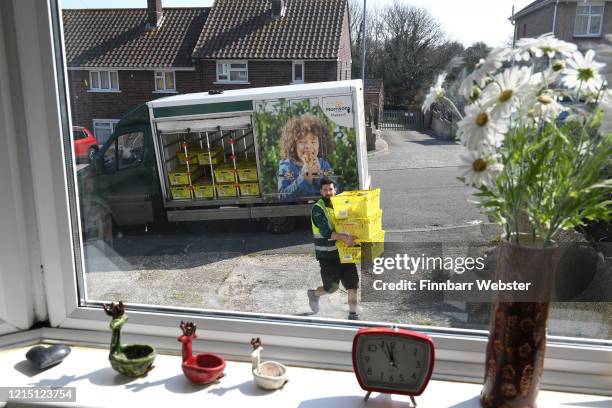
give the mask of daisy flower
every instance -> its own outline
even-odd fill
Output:
[[[506,119],[502,118],[496,118],[491,115],[491,109],[485,107],[480,104],[473,104],[465,108],[466,115],[462,120],[458,122],[458,130],[462,142],[469,150],[481,152],[488,150],[499,145],[508,129],[508,124]]]
[[[432,104],[441,100],[445,93],[443,86],[446,77],[446,73],[444,73],[439,75],[434,86],[431,87],[427,96],[426,97],[422,107],[423,112],[427,113],[426,112],[430,110]]]
[[[573,54],[571,58],[567,60],[567,66],[563,73],[563,83],[569,88],[576,90],[583,90],[594,93],[598,92],[604,83],[598,70],[606,65],[595,61],[594,62],[595,52],[592,50],[588,50],[585,55],[578,51]]]
[[[461,172],[461,177],[463,177],[467,185],[471,185],[478,188],[484,185],[487,186],[492,186],[496,177],[503,169],[503,165],[496,162],[494,158],[490,157],[488,158],[470,151],[468,154],[460,156],[461,162],[459,166],[458,166]]]
[[[540,58],[545,55],[550,59],[554,58],[557,53],[570,58],[577,49],[577,45],[559,40],[549,33],[541,36],[535,39],[531,38],[522,39],[517,42],[517,46],[521,52],[532,52],[536,58]]]
[[[531,77],[531,69],[526,67],[512,67],[496,75],[493,82],[486,87],[483,93],[483,99],[485,104],[493,107],[492,114],[495,116],[504,116],[508,115],[514,111],[518,105],[520,101],[521,94],[526,91],[526,86],[529,82]]]
[[[566,109],[557,101],[557,95],[547,92],[537,96],[536,101],[533,106],[533,115],[540,118],[545,122],[550,122],[558,118],[561,112]]]

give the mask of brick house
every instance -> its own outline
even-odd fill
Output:
[[[209,8],[162,8],[160,0],[147,0],[147,9],[67,9],[62,12],[73,124],[91,128],[101,144],[109,137],[119,119],[132,108],[147,101],[172,94],[206,91],[212,89],[228,89],[351,79],[351,51],[347,0],[218,0]]]
[[[604,43],[604,34],[612,32],[612,1],[570,0],[536,0],[525,7],[509,18],[515,27],[514,34],[514,41],[527,37],[535,37],[547,33],[554,33],[557,38],[579,44]]]

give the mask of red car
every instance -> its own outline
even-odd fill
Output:
[[[99,147],[98,141],[94,136],[87,128],[78,126],[72,126],[73,140],[73,144],[75,159],[78,161],[84,159],[90,162],[93,162]]]

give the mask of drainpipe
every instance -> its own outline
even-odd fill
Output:
[[[556,36],[556,21],[557,13],[559,2],[559,0],[556,0],[555,5],[554,12],[553,16],[552,29],[553,36]]]

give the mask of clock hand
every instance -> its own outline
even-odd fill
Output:
[[[397,368],[396,364],[395,364],[393,352],[387,343],[386,348],[387,355],[389,359],[390,365]]]

